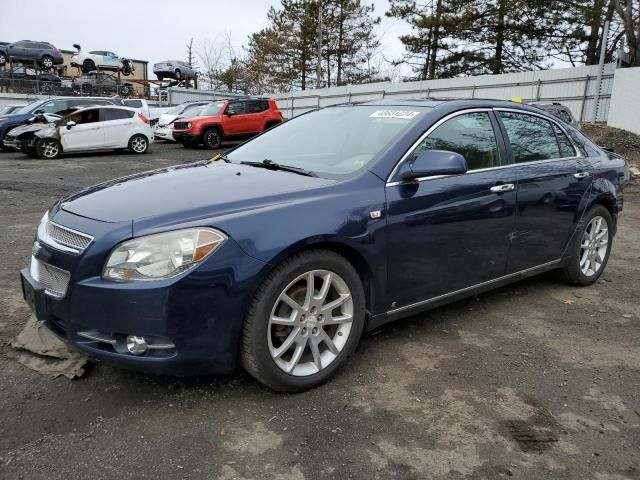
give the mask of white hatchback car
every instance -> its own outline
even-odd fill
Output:
[[[54,123],[42,125],[42,129],[38,130],[28,142],[26,149],[35,151],[40,158],[47,159],[53,159],[64,153],[70,153],[90,151],[118,149],[129,149],[132,153],[142,154],[146,152],[149,146],[153,141],[153,134],[147,117],[132,108],[112,106],[92,106],[80,109]]]
[[[96,68],[113,70],[122,69],[122,73],[127,76],[133,71],[122,63],[124,59],[113,52],[109,51],[101,51],[97,50],[88,52],[76,51],[71,58],[71,66],[79,67],[83,73],[88,73],[97,69]]]

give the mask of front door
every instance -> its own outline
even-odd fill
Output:
[[[63,151],[68,152],[100,148],[104,146],[104,131],[101,127],[99,120],[99,109],[95,109],[83,110],[65,118],[66,121],[73,121],[77,124],[68,129],[64,124],[59,129]]]
[[[389,308],[398,308],[473,286],[505,275],[511,234],[513,230],[516,194],[515,187],[516,180],[511,168],[497,168],[506,163],[504,146],[494,132],[497,124],[492,112],[475,110],[471,112],[458,112],[433,129],[403,161],[387,185],[389,242],[388,249]],[[469,171],[463,175],[433,177],[410,182],[401,182],[398,177],[420,152],[429,149],[447,150],[462,154],[466,159]]]
[[[575,230],[592,182],[591,170],[587,159],[580,157],[567,136],[559,125],[542,116],[506,110],[496,112],[504,131],[511,160],[514,165],[513,170],[518,179],[516,225],[509,260],[508,273],[521,271],[560,259]]]
[[[244,101],[233,101],[229,103],[225,112],[226,118],[225,117],[224,127],[225,135],[239,135],[251,131],[249,124],[250,124],[252,115],[246,113],[246,106]]]

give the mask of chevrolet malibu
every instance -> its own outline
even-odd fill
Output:
[[[568,282],[582,287],[594,283],[606,267],[623,202],[622,188],[630,176],[624,161],[616,154],[605,152],[572,127],[538,109],[514,103],[482,100],[390,100],[330,107],[296,117],[212,160],[152,171],[103,183],[63,198],[46,213],[38,227],[30,267],[21,271],[24,296],[40,321],[71,346],[103,362],[152,372],[175,375],[231,372],[239,364],[260,381],[277,391],[300,391],[325,381],[345,363],[363,333],[387,322],[546,271],[558,270]]]

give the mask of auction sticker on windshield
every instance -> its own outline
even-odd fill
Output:
[[[390,118],[405,119],[409,120],[414,118],[416,116],[421,112],[413,111],[398,111],[382,110],[380,111],[376,111],[369,115],[370,118]]]

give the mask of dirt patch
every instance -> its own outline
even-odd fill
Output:
[[[614,149],[614,151],[623,157],[632,165],[636,167],[640,167],[640,136],[628,131],[612,127],[599,123],[594,124],[588,123],[581,123],[581,131],[590,138],[595,143],[600,146]]]

